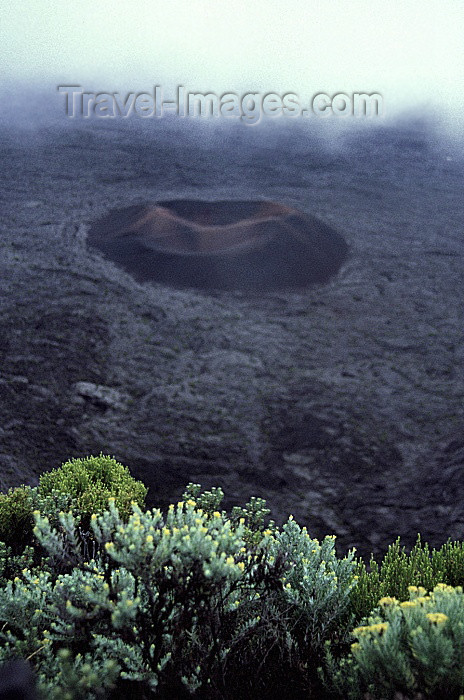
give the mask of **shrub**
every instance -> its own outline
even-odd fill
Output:
[[[363,561],[358,561],[357,572],[357,584],[351,595],[351,608],[357,621],[366,616],[375,608],[379,599],[386,596],[392,596],[402,601],[409,599],[409,586],[421,586],[431,591],[435,585],[441,582],[453,586],[464,585],[464,543],[449,541],[438,550],[430,550],[427,543],[423,544],[419,535],[415,545],[409,555],[400,544],[400,539],[390,545],[380,566],[372,557],[369,572]]]
[[[33,513],[36,509],[56,527],[60,526],[58,515],[60,511],[72,511],[81,523],[80,535],[84,549],[94,549],[86,532],[90,529],[90,514],[103,512],[109,497],[115,498],[123,518],[127,519],[131,510],[130,505],[132,500],[142,506],[148,489],[145,486],[131,477],[128,469],[111,458],[101,456],[72,460],[41,476],[38,488],[22,485],[0,496],[0,586],[6,579],[14,577],[26,564],[24,557],[25,550],[34,544],[33,531],[34,522]],[[30,565],[39,565],[45,552],[36,546],[33,558],[26,558]],[[6,547],[1,549],[1,543]]]
[[[244,539],[248,545],[257,545],[263,538],[265,529],[269,535],[275,531],[275,524],[273,520],[269,520],[270,509],[266,507],[266,502],[263,498],[253,497],[244,507],[238,506],[233,507],[230,517],[231,522],[235,525],[242,524]],[[189,483],[183,495],[184,500],[193,499],[199,507],[209,514],[219,509],[224,497],[224,493],[221,488],[214,487],[209,491],[202,492],[201,484]],[[221,512],[226,516],[225,510]]]
[[[107,456],[67,462],[60,469],[41,476],[39,488],[19,487],[0,497],[0,531],[7,542],[0,542],[0,663],[21,656],[31,661],[37,673],[41,697],[85,700],[158,697],[239,700],[254,697],[264,700],[286,693],[295,698],[336,696],[348,699],[455,698],[464,690],[464,601],[460,583],[464,583],[464,544],[452,541],[435,551],[418,541],[409,555],[397,539],[379,564],[372,558],[369,569],[351,553],[337,558],[333,536],[316,541],[290,517],[281,528],[269,520],[269,512],[263,499],[253,498],[243,508],[235,507],[230,515],[220,509],[223,497],[221,488],[203,492],[199,484],[188,484],[183,500],[166,511],[142,509],[147,488],[130,477],[128,470]],[[325,670],[318,675],[317,670],[325,661]],[[15,537],[22,543],[14,550]]]
[[[142,508],[147,493],[147,489],[142,482],[135,480],[130,474],[129,469],[108,456],[101,456],[81,459],[73,459],[65,463],[58,469],[42,474],[39,481],[38,494],[42,497],[54,497],[59,494],[65,494],[73,511],[81,516],[83,527],[89,526],[92,513],[100,513],[107,507],[108,499],[114,496],[116,504],[123,519],[127,519],[131,512],[131,501],[135,502]]]
[[[57,687],[56,663],[50,664],[50,657],[64,647],[70,651],[73,668],[84,660],[107,689],[114,681],[114,666],[107,680],[102,676],[102,663],[109,658],[116,662],[120,679],[142,684],[146,692],[163,684],[192,691],[199,687],[222,687],[227,655],[260,621],[252,604],[273,587],[267,581],[280,582],[281,572],[276,564],[266,564],[264,551],[245,552],[241,526],[235,528],[218,511],[209,516],[191,502],[170,508],[165,519],[159,510],[143,512],[134,503],[133,513],[125,524],[111,498],[109,510],[91,519],[92,531],[102,550],[95,560],[85,562],[78,544],[76,523],[72,513],[59,515],[61,531],[54,529],[47,518],[35,513],[37,538],[53,559],[74,560],[71,573],[53,575],[48,571],[36,573],[24,569],[21,579],[10,581],[0,595],[0,620],[2,624],[0,660],[19,654],[34,659],[45,694]]]
[[[438,584],[428,596],[424,588],[413,586],[409,587],[409,600],[401,602],[391,597],[381,598],[379,606],[363,625],[353,630],[356,641],[352,644],[350,655],[338,662],[327,651],[327,662],[329,673],[327,685],[342,698],[357,699],[368,698],[392,699],[402,693],[408,697],[418,696],[432,699],[447,698],[456,700],[464,690],[464,597],[462,588]]]
[[[11,547],[0,541],[0,588],[6,585],[8,581],[19,575],[24,568],[32,568],[36,562],[36,552],[33,546],[25,546],[21,554],[14,554]]]
[[[197,692],[202,697],[265,697],[271,687],[291,690],[305,684],[302,668],[315,665],[328,634],[343,634],[353,575],[352,554],[339,561],[335,555],[333,538],[326,538],[320,545],[291,519],[280,530],[260,530],[260,543],[247,545],[243,536],[252,532],[241,517],[234,523],[224,512],[202,510],[193,499],[171,506],[165,516],[158,510],[144,512],[133,502],[131,517],[122,519],[113,497],[106,512],[91,515],[91,530],[99,548],[94,558],[86,559],[80,545],[78,521],[72,512],[57,514],[59,528],[36,510],[34,534],[49,557],[49,568],[31,570],[26,568],[0,592],[0,661],[19,655],[33,659],[44,695],[52,697],[71,682],[82,688],[97,676],[98,682],[85,697],[107,697],[115,684],[128,683],[141,694],[157,691],[163,697],[168,690],[176,696]],[[69,653],[65,664],[59,652],[65,648]],[[212,497],[197,492],[198,501]],[[105,667],[107,658],[115,664]]]
[[[345,558],[339,560],[335,551],[335,536],[328,536],[320,543],[308,535],[306,528],[301,528],[291,516],[280,532],[276,533],[272,540],[270,551],[274,556],[283,556],[289,568],[283,579],[284,584],[281,597],[286,606],[290,606],[291,627],[293,627],[302,655],[307,657],[308,649],[313,652],[321,649],[325,640],[331,635],[341,640],[346,634],[352,621],[349,611],[351,590],[355,584],[354,575],[355,567],[354,552],[350,552]]]
[[[10,547],[13,554],[18,554],[22,552],[25,546],[31,543],[32,530],[34,521],[32,515],[34,508],[32,490],[29,486],[21,486],[10,490],[5,494],[0,494],[0,541]]]

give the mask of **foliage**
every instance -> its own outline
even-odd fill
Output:
[[[244,507],[236,506],[232,509],[231,518],[234,523],[243,523],[245,528],[244,538],[249,545],[257,545],[265,535],[274,533],[276,529],[274,521],[269,519],[270,509],[266,507],[266,501],[258,497],[251,497],[250,501]]]
[[[259,622],[252,604],[280,581],[282,572],[277,565],[265,562],[264,551],[246,552],[240,526],[235,529],[218,511],[208,516],[191,501],[171,507],[165,519],[159,510],[143,512],[135,503],[127,524],[120,515],[113,499],[109,500],[109,510],[91,520],[93,533],[101,548],[96,559],[85,562],[79,546],[76,523],[72,513],[60,513],[61,530],[53,529],[48,519],[35,512],[35,535],[56,564],[61,559],[73,564],[71,572],[54,576],[50,571],[32,572],[26,569],[0,592],[0,620],[2,624],[0,660],[19,654],[34,659],[45,692],[57,687],[56,667],[49,663],[50,650],[69,649],[74,666],[79,658],[99,664],[110,658],[118,664],[120,679],[143,684],[147,690],[163,684],[185,686],[191,691],[207,683],[222,687],[228,651]],[[110,687],[113,676],[105,680],[101,667],[97,677]]]
[[[10,490],[5,494],[0,494],[0,540],[11,548],[12,553],[17,554],[23,551],[24,547],[31,543],[31,536],[33,525],[33,504],[32,489],[24,485]]]
[[[21,486],[11,489],[5,494],[0,494],[0,587],[9,578],[13,578],[21,569],[30,566],[44,565],[43,558],[46,552],[39,547],[33,536],[34,518],[33,514],[36,510],[49,519],[54,527],[60,527],[58,512],[71,510],[80,523],[79,533],[81,545],[86,553],[95,553],[95,545],[89,532],[91,513],[100,513],[106,508],[109,497],[114,497],[122,515],[126,520],[131,510],[131,502],[135,501],[142,507],[147,491],[145,486],[131,477],[128,469],[111,458],[101,456],[72,460],[40,477],[39,487]],[[34,555],[30,559],[30,548],[34,546]]]
[[[245,542],[250,545],[257,545],[262,539],[265,533],[270,534],[275,531],[275,524],[273,520],[269,520],[270,509],[266,507],[266,501],[258,497],[252,497],[244,507],[238,506],[233,507],[230,518],[234,525],[243,524],[243,534]],[[224,494],[221,488],[214,487],[209,491],[202,492],[201,484],[189,483],[183,495],[184,500],[191,499],[195,501],[198,507],[202,508],[205,512],[210,514],[215,511],[218,511],[223,500]],[[226,515],[225,511],[222,511],[223,515]]]
[[[379,602],[379,606],[364,624],[352,630],[356,641],[352,644],[350,655],[337,662],[328,649],[326,684],[341,697],[353,700],[369,697],[385,700],[396,697],[411,697],[420,693],[431,699],[448,698],[457,700],[464,688],[464,597],[462,588],[439,584],[426,596],[426,589],[414,586],[409,587],[409,600],[401,602],[392,597],[384,597]]]
[[[207,515],[212,515],[214,511],[219,511],[221,505],[224,497],[224,493],[222,489],[214,486],[210,491],[202,491],[201,485],[196,483],[189,483],[186,488],[182,497],[185,502],[193,500],[198,508],[203,510]]]
[[[464,543],[449,541],[438,550],[431,551],[427,543],[423,544],[419,535],[415,545],[409,554],[401,547],[399,539],[389,546],[388,550],[380,565],[372,557],[368,571],[364,561],[358,561],[357,572],[357,586],[352,590],[351,607],[358,621],[367,615],[375,608],[379,599],[386,596],[393,596],[402,601],[409,599],[409,586],[421,586],[429,590],[439,583],[445,583],[453,586],[464,585]]]
[[[35,551],[33,546],[26,546],[23,550],[21,554],[14,554],[11,547],[0,541],[0,587],[4,586],[15,577],[19,575],[24,568],[33,568],[35,561]]]
[[[116,683],[128,682],[146,692],[199,693],[201,697],[226,697],[241,669],[254,669],[250,676],[242,677],[243,697],[264,694],[264,687],[282,682],[282,669],[302,675],[299,665],[313,663],[326,635],[334,631],[345,613],[353,578],[352,556],[338,561],[332,537],[319,544],[291,519],[280,530],[261,530],[262,520],[255,520],[261,538],[257,545],[244,542],[251,530],[242,518],[231,520],[223,511],[205,511],[192,499],[171,506],[164,517],[160,510],[143,511],[133,502],[131,516],[125,520],[118,511],[115,498],[109,498],[107,511],[90,516],[92,535],[99,547],[94,558],[87,560],[80,545],[79,522],[71,511],[57,514],[58,525],[36,510],[34,535],[48,555],[48,566],[42,570],[26,568],[0,591],[0,661],[19,655],[34,660],[43,692],[50,697],[68,682],[83,688],[90,678],[98,677],[98,684],[87,697],[105,696]],[[196,493],[197,501],[213,503],[211,493]],[[70,655],[64,667],[59,652],[65,648]],[[106,669],[104,662],[109,658],[117,664]]]
[[[182,501],[166,510],[143,510],[146,488],[112,458],[100,457],[71,461],[41,477],[39,487],[22,486],[0,495],[0,663],[19,656],[31,660],[37,675],[41,697],[86,700],[130,698],[199,698],[203,700],[269,698],[286,693],[292,697],[393,698],[457,698],[464,689],[464,599],[464,543],[452,541],[433,551],[419,539],[410,554],[396,540],[379,564],[373,558],[367,566],[352,553],[338,558],[333,535],[318,541],[290,517],[282,527],[276,527],[264,500],[256,497],[229,513],[221,509],[224,493],[219,487],[203,492],[199,484],[188,484]]]
[[[73,459],[63,464],[60,468],[45,473],[40,476],[38,492],[41,497],[52,496],[56,494],[66,494],[73,511],[78,512],[82,519],[83,528],[89,524],[91,514],[100,513],[107,507],[108,498],[114,497],[122,518],[127,519],[131,512],[131,504],[134,500],[142,508],[148,490],[143,483],[134,479],[130,474],[128,468],[119,463],[113,458],[101,455],[97,457],[90,457],[82,459]]]
[[[283,580],[284,584],[282,594],[286,604],[291,606],[294,629],[301,649],[319,650],[330,634],[343,639],[351,620],[349,610],[351,590],[355,584],[354,577],[355,564],[353,551],[342,559],[338,558],[335,551],[335,536],[327,536],[321,543],[309,536],[305,527],[301,528],[291,516],[280,532],[276,533],[270,550],[271,554],[284,556],[289,568]]]

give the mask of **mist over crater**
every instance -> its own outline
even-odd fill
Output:
[[[140,281],[154,281],[176,287],[191,287],[203,289],[221,289],[264,290],[301,288],[317,283],[324,283],[337,273],[348,254],[348,246],[341,234],[315,217],[290,207],[270,201],[248,200],[199,201],[179,199],[127,207],[110,211],[107,215],[92,224],[88,233],[88,244],[97,249]]]

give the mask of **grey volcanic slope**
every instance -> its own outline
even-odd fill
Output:
[[[230,201],[178,200],[118,209],[94,223],[89,229],[87,239],[89,243],[132,274],[139,281],[155,281],[179,287],[194,287],[204,289],[227,289],[266,290],[304,287],[310,284],[326,282],[335,274],[346,257],[348,248],[341,235],[322,222],[293,208],[266,201]]]
[[[218,135],[175,130],[167,125],[137,132],[128,125],[65,124],[66,128],[31,132],[4,129],[0,157],[0,487],[37,482],[38,475],[69,457],[104,451],[115,455],[150,486],[149,503],[162,505],[179,496],[188,480],[225,487],[229,506],[254,494],[266,496],[278,521],[291,511],[314,534],[336,533],[341,548],[355,544],[364,552],[379,550],[400,533],[410,545],[419,529],[436,545],[450,536],[462,538],[464,525],[462,428],[464,403],[462,313],[463,163],[452,149],[415,127],[414,134],[402,127],[362,133],[360,138],[323,146],[304,132],[247,128]],[[344,235],[352,254],[330,282],[298,291],[242,292],[204,292],[139,282],[86,244],[90,224],[115,209],[180,198],[206,201],[271,200],[313,215]]]

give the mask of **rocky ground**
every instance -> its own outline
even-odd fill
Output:
[[[0,488],[37,481],[39,474],[70,457],[102,452],[114,455],[149,486],[149,504],[163,504],[180,495],[187,481],[223,486],[230,506],[256,494],[267,498],[278,521],[291,512],[317,536],[336,533],[341,551],[354,544],[363,553],[382,551],[398,534],[410,545],[419,531],[436,546],[450,537],[464,538],[463,337],[463,162],[454,151],[415,126],[370,131],[344,141],[343,146],[315,141],[310,135],[244,127],[211,135],[193,126],[187,134],[169,125],[142,130],[93,121],[35,131],[4,129],[0,155]],[[89,224],[113,208],[175,197],[204,199],[267,198],[318,216],[341,232],[350,246],[350,257],[337,277],[327,284],[296,292],[257,294],[179,290],[137,281],[85,245]]]

